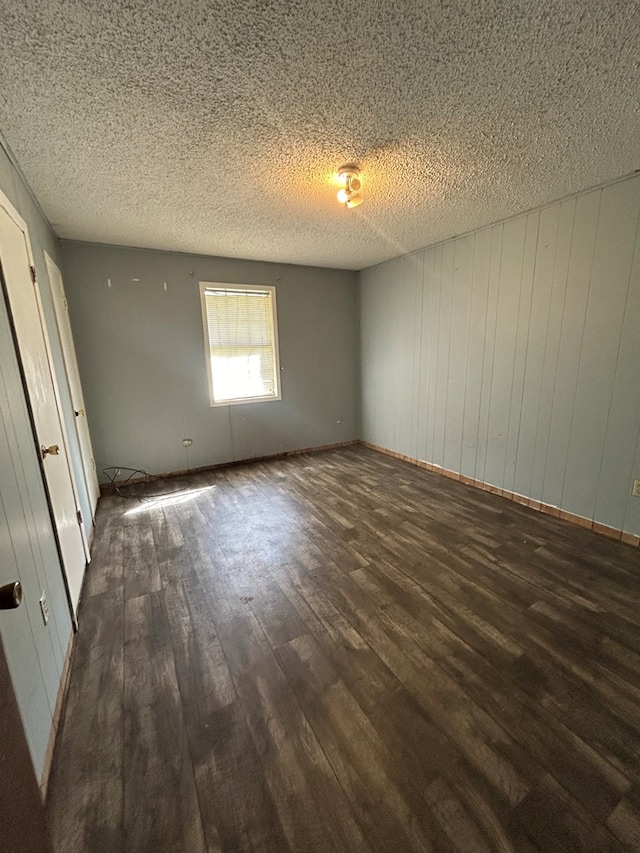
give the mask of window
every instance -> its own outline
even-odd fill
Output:
[[[201,282],[200,286],[205,339],[205,347],[211,402],[212,406],[243,402],[280,399],[275,286],[232,285]]]

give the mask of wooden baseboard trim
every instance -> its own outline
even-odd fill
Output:
[[[64,701],[68,687],[72,652],[76,632],[72,630],[69,640],[65,656],[60,682],[58,689],[53,717],[47,746],[42,774],[39,786],[43,803],[46,799],[47,791],[56,738],[62,711]]]
[[[403,460],[433,473],[437,473],[470,486],[481,489],[537,511],[556,517],[599,534],[635,547],[640,547],[640,536],[625,532],[563,510],[559,507],[550,505],[490,484],[444,468],[438,465],[414,458],[386,448],[361,440],[360,444],[370,449],[391,457]]]
[[[359,444],[358,438],[337,443],[290,450],[275,454],[230,461],[221,463],[149,475],[142,477],[116,481],[106,484],[100,484],[100,494],[109,494],[116,488],[143,482],[152,482],[160,479],[180,477],[253,463],[278,460],[294,456],[311,454]]]

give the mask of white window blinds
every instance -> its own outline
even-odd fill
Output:
[[[275,316],[275,289],[270,287],[202,285],[202,293],[205,324],[205,339],[208,345],[209,371],[213,404],[260,399],[275,399],[279,398],[277,362],[277,342]]]

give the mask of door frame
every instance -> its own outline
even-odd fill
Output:
[[[74,413],[74,424],[81,456],[83,473],[93,521],[100,493],[98,480],[90,433],[88,426],[83,391],[77,361],[62,272],[45,249],[44,255],[49,281],[49,289],[54,310],[56,330],[62,356],[66,380]],[[88,452],[81,438],[79,424],[79,417],[83,417],[89,445]],[[55,292],[54,277],[58,279],[60,293]],[[64,302],[64,308],[61,308],[58,301],[60,297]],[[67,334],[63,333],[62,325],[67,325]],[[64,310],[66,316],[61,315]]]
[[[45,317],[40,288],[36,286],[35,291],[38,308],[40,325],[42,330],[49,370],[51,376],[56,406],[58,413],[69,476],[71,483],[74,500],[78,517],[82,520],[79,525],[84,549],[86,564],[90,562],[90,554],[89,539],[80,505],[78,485],[70,458],[70,448],[69,433],[62,409],[63,405],[60,390],[60,385],[53,361],[50,332]]]
[[[87,566],[86,559],[82,572],[82,576],[77,602],[74,601],[58,528],[59,522],[56,516],[42,457],[39,451],[40,443],[32,401],[33,391],[29,384],[23,363],[23,357],[20,338],[16,326],[9,284],[6,271],[3,265],[1,280],[3,295],[6,305],[28,411],[34,445],[34,451],[38,460],[40,475],[43,483],[60,563],[63,580],[73,626],[77,629],[77,610]],[[52,364],[41,298],[35,272],[35,264],[28,226],[6,195],[0,189],[0,206],[24,237],[24,247],[28,263],[30,265],[35,296],[36,316],[32,318],[37,323],[42,336],[59,428],[65,453],[64,464],[75,506],[78,508],[77,489],[74,480],[68,455],[68,438],[56,388],[57,376]],[[81,523],[78,524],[83,553],[85,548],[85,538]]]

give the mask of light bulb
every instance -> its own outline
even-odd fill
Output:
[[[342,204],[346,204],[349,209],[360,205],[364,199],[356,195],[362,186],[359,176],[359,167],[353,163],[346,163],[338,171],[338,182],[343,188],[338,191],[337,196],[338,201]]]

